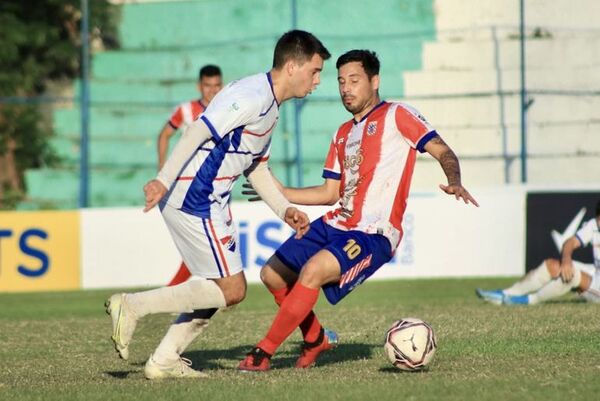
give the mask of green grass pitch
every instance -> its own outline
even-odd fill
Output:
[[[143,364],[159,341],[173,317],[167,315],[149,316],[141,320],[132,343],[130,361],[119,360],[110,343],[110,319],[104,312],[103,303],[110,291],[0,295],[0,400],[228,400],[403,400],[503,401],[508,400],[596,400],[600,391],[600,305],[582,303],[576,296],[570,295],[548,304],[534,307],[501,307],[485,304],[474,296],[476,286],[491,288],[508,284],[508,279],[469,279],[465,280],[417,280],[375,281],[364,284],[339,305],[333,308],[321,298],[316,310],[322,322],[339,333],[341,343],[337,349],[322,356],[317,367],[307,370],[292,369],[301,342],[298,332],[294,333],[273,359],[271,371],[266,373],[243,373],[236,370],[237,364],[267,330],[276,309],[269,293],[259,285],[250,285],[246,300],[236,308],[217,314],[208,328],[184,355],[210,375],[209,379],[150,382],[143,377]],[[437,334],[439,348],[428,371],[415,373],[400,372],[391,367],[384,355],[382,341],[388,327],[400,317],[417,317],[430,322]]]

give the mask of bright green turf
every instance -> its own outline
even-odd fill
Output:
[[[151,382],[143,378],[143,364],[164,333],[171,316],[149,316],[140,322],[131,349],[130,362],[119,360],[110,343],[110,320],[104,313],[102,304],[111,291],[0,295],[0,400],[204,400],[304,400],[455,400],[459,401],[550,400],[597,400],[600,393],[600,305],[581,303],[573,294],[541,307],[501,307],[485,304],[474,296],[474,287],[494,287],[507,284],[509,280],[470,279],[460,280],[379,281],[366,283],[339,305],[334,308],[321,300],[316,310],[325,325],[338,331],[342,340],[338,349],[323,356],[316,368],[300,371],[292,368],[301,338],[296,332],[273,359],[273,370],[264,374],[242,373],[236,370],[237,363],[266,330],[276,309],[269,294],[260,286],[250,286],[247,299],[235,309],[218,314],[200,339],[193,343],[186,356],[211,375],[207,380]],[[382,339],[387,328],[399,317],[419,317],[431,323],[437,333],[439,348],[429,371],[417,373],[403,373],[392,368],[384,357]]]

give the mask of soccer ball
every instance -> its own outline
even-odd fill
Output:
[[[422,320],[415,318],[404,318],[394,323],[386,334],[384,347],[386,354],[390,361],[396,368],[407,371],[415,371],[423,369],[429,364],[433,357],[437,348],[437,344],[434,332],[431,326]]]

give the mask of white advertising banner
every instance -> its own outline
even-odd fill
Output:
[[[373,278],[418,278],[439,277],[518,276],[524,273],[525,231],[525,190],[518,186],[477,192],[473,194],[481,204],[479,208],[456,201],[454,197],[443,194],[414,194],[410,196],[403,223],[404,236],[393,260],[379,270]],[[181,260],[158,210],[145,214],[138,208],[82,210],[82,288],[154,286],[167,284],[179,267]],[[232,213],[238,228],[238,243],[249,282],[258,282],[260,269],[281,243],[289,237],[291,230],[273,214],[263,202],[242,202],[232,203]],[[312,218],[317,218],[330,207],[305,208]]]

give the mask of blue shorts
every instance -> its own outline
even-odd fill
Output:
[[[279,247],[275,254],[287,267],[299,274],[307,261],[320,250],[326,249],[335,256],[341,267],[341,278],[339,282],[326,284],[322,287],[327,299],[334,306],[350,292],[374,273],[392,258],[391,245],[385,236],[377,234],[370,234],[359,231],[345,231],[334,228],[325,223],[321,217],[311,223],[310,229],[307,234],[298,240],[292,236]]]

